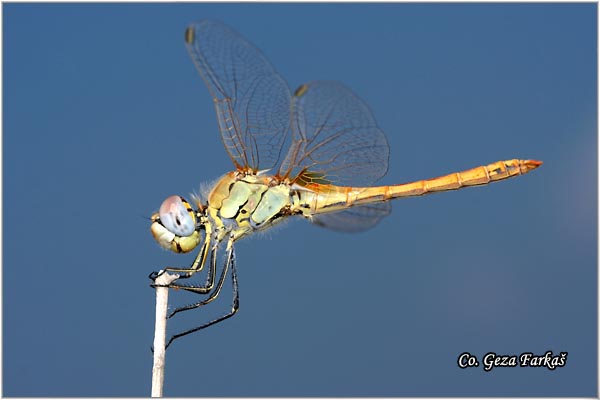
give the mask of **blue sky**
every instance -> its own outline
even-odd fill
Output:
[[[391,145],[390,169],[381,182],[391,184],[432,177],[504,159],[529,158],[544,160],[544,165],[532,174],[489,186],[394,202],[392,214],[371,231],[352,235],[326,231],[300,220],[236,244],[242,308],[236,318],[176,342],[168,351],[165,394],[171,396],[444,396],[528,396],[547,395],[594,396],[597,392],[597,111],[596,4],[380,4],[376,5],[272,4],[94,4],[3,4],[3,165],[4,169],[3,376],[4,396],[147,396],[150,390],[154,295],[146,275],[165,266],[186,266],[193,257],[167,253],[154,244],[147,219],[171,193],[186,195],[232,169],[219,137],[212,102],[183,45],[183,31],[190,22],[210,17],[227,23],[261,49],[293,89],[305,81],[324,79],[343,81],[368,103]],[[542,354],[568,352],[567,366],[553,371],[541,368],[459,369],[456,360],[461,353]],[[175,317],[168,325],[173,334],[227,310],[231,299],[228,291],[210,308]],[[194,296],[176,291],[170,295],[174,304],[191,303]]]

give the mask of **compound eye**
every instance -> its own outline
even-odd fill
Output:
[[[159,212],[160,221],[167,230],[180,237],[186,237],[192,235],[195,230],[196,221],[194,212],[189,203],[180,196],[175,195],[166,199],[161,205]]]

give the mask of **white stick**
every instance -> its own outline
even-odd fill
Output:
[[[165,359],[166,331],[167,319],[166,319],[168,303],[168,287],[156,287],[156,294],[155,333],[153,345],[153,359],[152,382],[151,397],[163,397]],[[179,277],[179,275],[172,275],[165,272],[156,279],[154,283],[160,285],[168,285]]]

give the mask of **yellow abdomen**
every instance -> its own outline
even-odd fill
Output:
[[[372,187],[343,187],[311,183],[305,186],[312,192],[306,195],[304,200],[310,204],[310,213],[315,214],[338,211],[353,206],[379,202],[402,197],[419,196],[431,193],[460,189],[465,187],[482,185],[516,176],[525,174],[540,166],[542,162],[534,160],[523,160],[513,159],[511,160],[501,161],[463,171],[450,174],[435,178],[396,185]]]

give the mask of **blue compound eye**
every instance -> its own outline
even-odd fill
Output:
[[[178,236],[185,237],[192,235],[195,230],[196,220],[194,211],[188,202],[180,196],[175,195],[167,198],[161,205],[159,212],[160,223],[169,231]]]

